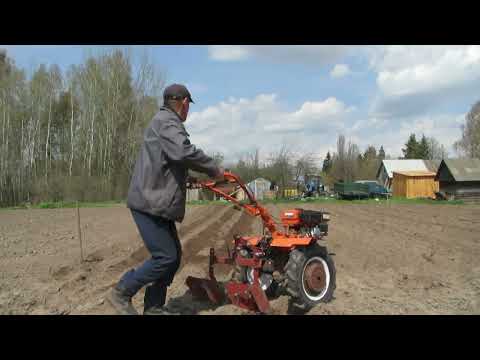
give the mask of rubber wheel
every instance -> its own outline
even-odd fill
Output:
[[[308,247],[291,251],[288,261],[284,269],[287,281],[285,290],[290,295],[293,305],[298,308],[307,311],[320,303],[326,303],[331,301],[336,287],[336,271],[334,263],[326,248],[316,243]]]

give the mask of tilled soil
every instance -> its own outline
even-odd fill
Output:
[[[325,243],[334,259],[337,271],[337,287],[332,302],[315,307],[307,314],[480,314],[480,205],[452,205],[318,204],[306,203],[300,207],[311,209],[323,209],[331,212],[330,231]],[[105,300],[106,294],[125,271],[138,265],[148,257],[128,209],[122,206],[107,208],[81,209],[84,262],[80,262],[80,250],[77,229],[76,209],[0,210],[0,314],[114,314],[115,312]],[[247,312],[230,304],[217,307],[192,299],[184,283],[187,276],[206,276],[210,246],[223,250],[234,234],[253,235],[262,232],[259,220],[225,205],[199,205],[188,207],[184,223],[177,225],[183,246],[182,266],[168,292],[168,306],[183,314],[247,314]],[[282,296],[270,302],[275,314],[288,314],[288,297]],[[229,268],[216,266],[219,281],[229,277]],[[274,216],[292,205],[268,205]],[[143,289],[134,299],[134,304],[141,313],[143,301]]]

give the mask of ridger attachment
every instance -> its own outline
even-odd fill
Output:
[[[254,279],[252,284],[232,281],[226,283],[225,287],[226,293],[231,303],[247,310],[265,313],[270,313],[269,301],[261,287],[258,277],[259,272],[257,269],[261,266],[259,262],[251,261],[239,261],[245,265],[250,265],[254,270]],[[225,301],[225,291],[221,287],[214,275],[213,265],[217,263],[228,264],[233,264],[235,260],[231,257],[217,257],[213,248],[210,249],[209,274],[209,279],[198,278],[190,276],[186,278],[186,284],[189,288],[195,298],[203,300],[209,300],[214,304],[219,305]]]
[[[236,184],[246,192],[249,204],[241,203],[235,198],[217,188],[218,183],[211,181],[199,183],[201,187],[210,190],[238,206],[244,208],[246,212],[253,216],[259,216],[264,224],[265,235],[248,237],[235,235],[233,251],[225,256],[218,256],[214,249],[210,249],[209,268],[209,278],[205,279],[188,276],[186,283],[195,298],[212,301],[218,305],[229,299],[231,303],[247,310],[267,314],[271,313],[269,298],[282,289],[291,296],[294,305],[306,311],[320,302],[327,302],[332,299],[335,286],[335,269],[334,264],[325,247],[319,245],[317,241],[323,240],[328,232],[329,213],[298,209],[283,211],[281,217],[283,231],[278,231],[274,220],[265,208],[259,205],[252,193],[237,176],[229,172],[224,172],[225,181]],[[235,267],[232,279],[226,282],[223,290],[214,275],[214,264],[227,264]]]
[[[221,289],[214,275],[214,271],[213,266],[215,262],[215,253],[213,247],[210,250],[209,275],[209,279],[204,279],[192,277],[191,276],[187,277],[186,282],[194,297],[202,299],[209,299],[212,303],[217,304],[221,304],[224,300],[224,293]]]

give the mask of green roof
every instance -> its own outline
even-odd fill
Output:
[[[467,181],[480,181],[480,159],[444,159],[443,161],[445,165],[455,180],[460,182]]]

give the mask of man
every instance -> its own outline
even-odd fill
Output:
[[[138,314],[132,304],[132,298],[144,285],[151,284],[146,289],[144,299],[144,314],[169,314],[164,306],[168,287],[171,283],[179,267],[181,258],[181,247],[174,221],[182,222],[185,214],[186,190],[186,182],[189,168],[204,173],[212,178],[219,179],[223,178],[223,169],[217,167],[213,159],[190,143],[183,123],[187,118],[190,102],[193,103],[190,93],[184,85],[174,84],[164,89],[164,103],[144,133],[144,140],[135,166],[128,193],[127,202],[144,243],[151,257],[138,268],[126,272],[112,291],[108,299],[120,314]]]

